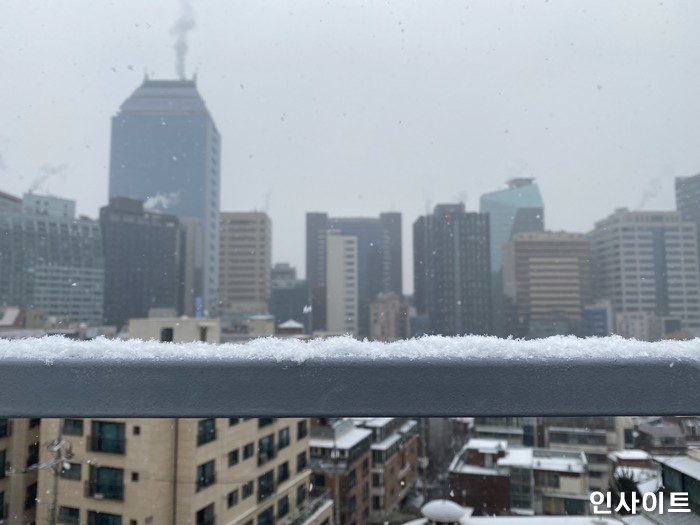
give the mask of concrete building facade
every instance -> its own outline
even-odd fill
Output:
[[[75,217],[75,201],[44,195],[27,194],[23,196],[21,212],[16,206],[7,207],[8,211],[0,212],[0,302],[5,306],[17,306],[29,309],[41,310],[45,315],[62,319],[67,324],[84,323],[90,325],[101,325],[103,315],[104,267],[102,236],[99,222],[83,217]]]
[[[326,274],[327,278],[326,291],[326,332],[330,334],[349,334],[354,336],[358,335],[359,321],[358,316],[359,308],[359,296],[358,283],[359,279],[358,240],[356,235],[343,234],[340,230],[328,230],[327,235]]]
[[[700,333],[700,291],[696,228],[695,223],[683,219],[680,213],[644,211],[631,212],[625,209],[619,209],[609,217],[596,223],[594,230],[589,233],[594,259],[594,291],[597,298],[610,300],[616,314],[633,314],[642,313],[656,316],[663,325],[661,334],[683,330],[693,334]]]
[[[271,291],[270,272],[272,265],[272,222],[265,212],[225,212],[220,214],[220,267],[219,271],[221,310],[228,312],[265,313],[267,309]]]
[[[516,233],[504,248],[502,262],[503,292],[514,303],[519,321],[524,330],[522,335],[537,338],[560,334],[581,335],[584,307],[592,302],[591,253],[589,242],[583,234],[560,232]]]
[[[429,315],[431,333],[448,336],[468,334],[491,334],[491,292],[489,250],[489,215],[481,213],[466,212],[463,204],[444,204],[436,206],[433,214],[419,217],[413,225],[414,239],[414,276],[415,304],[418,315]]]

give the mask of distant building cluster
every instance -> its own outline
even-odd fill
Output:
[[[504,188],[482,195],[478,211],[468,211],[462,203],[440,204],[414,222],[410,231],[413,257],[413,295],[404,294],[402,213],[383,212],[377,217],[333,217],[324,211],[306,213],[305,279],[288,263],[274,261],[272,254],[273,223],[265,211],[220,211],[221,138],[194,80],[154,80],[146,78],[112,118],[108,203],[97,220],[75,216],[75,201],[29,193],[20,198],[0,192],[0,336],[56,331],[81,337],[127,334],[130,319],[176,317],[219,319],[222,341],[240,341],[259,336],[323,337],[346,334],[363,339],[389,341],[428,334],[451,335],[474,334],[536,338],[553,335],[600,336],[615,334],[642,340],[692,337],[700,334],[700,267],[697,260],[700,237],[700,175],[676,179],[677,211],[632,211],[620,208],[585,233],[550,231],[545,228],[545,204],[533,178],[514,178]]]

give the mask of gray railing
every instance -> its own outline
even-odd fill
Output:
[[[439,357],[434,350],[425,358],[344,353],[331,357],[312,357],[302,360],[263,355],[254,358],[240,356],[234,351],[217,352],[217,347],[208,347],[211,354],[195,357],[157,356],[134,356],[133,351],[122,357],[88,354],[78,345],[74,351],[66,352],[65,341],[55,357],[18,356],[6,342],[0,346],[0,417],[137,417],[322,416],[333,415],[382,416],[621,415],[697,413],[700,402],[700,340],[679,343],[678,350],[669,342],[658,347],[639,342],[640,354],[629,353],[631,342],[626,342],[626,352],[620,357],[599,353],[588,357],[585,351],[572,352],[557,340],[546,340],[546,354],[529,358],[477,355]],[[562,355],[557,354],[557,344],[562,346]]]

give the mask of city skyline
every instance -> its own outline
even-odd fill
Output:
[[[700,56],[700,46],[691,31],[700,9],[691,3],[639,3],[634,6],[529,4],[513,15],[507,4],[422,7],[393,4],[328,7],[314,2],[292,11],[248,4],[215,8],[192,1],[196,24],[189,37],[186,76],[198,71],[198,85],[225,139],[222,160],[222,210],[267,210],[276,226],[273,261],[289,261],[303,272],[303,222],[306,211],[326,211],[336,216],[371,216],[383,211],[402,211],[404,229],[434,204],[465,199],[468,210],[476,210],[478,195],[500,189],[513,176],[535,177],[547,206],[546,229],[584,232],[621,205],[634,209],[673,209],[673,177],[697,174],[698,109],[693,101],[700,79],[692,66]],[[107,204],[108,120],[141,80],[145,69],[156,78],[175,78],[170,28],[180,14],[175,1],[169,9],[145,4],[136,16],[130,7],[47,6],[29,3],[4,9],[3,62],[6,70],[29,72],[8,76],[7,95],[0,103],[0,173],[4,191],[19,195],[44,178],[40,191],[78,200],[78,213],[96,218],[99,207]],[[412,283],[409,244],[404,242],[405,283]],[[85,29],[65,33],[65,26],[76,21]]]

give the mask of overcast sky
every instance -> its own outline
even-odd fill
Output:
[[[222,211],[267,209],[273,220],[273,261],[290,261],[304,274],[304,228],[306,211],[326,211],[333,216],[373,216],[384,210],[404,213],[405,289],[411,291],[411,226],[416,217],[440,202],[465,200],[468,209],[477,211],[480,194],[499,189],[513,176],[536,177],[543,195],[547,229],[585,232],[620,205],[635,209],[673,209],[673,178],[700,173],[700,2],[690,1],[419,1],[331,1],[190,0],[196,24],[188,36],[187,75],[198,70],[198,86],[222,135]],[[35,184],[37,191],[78,200],[78,212],[94,217],[107,200],[110,118],[141,82],[145,71],[158,78],[175,78],[175,39],[171,31],[182,10],[180,1],[6,0],[0,4],[0,190],[20,195]]]

